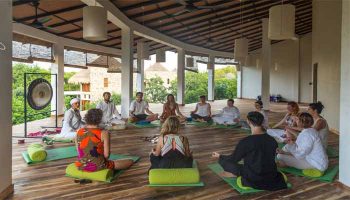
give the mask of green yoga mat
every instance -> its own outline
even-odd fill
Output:
[[[160,127],[160,121],[158,120],[156,121],[154,121],[150,123],[146,124],[128,123],[131,125],[138,128],[151,128]]]
[[[190,121],[185,123],[188,125],[193,125],[199,127],[208,127],[212,125],[212,123],[204,122]]]
[[[339,157],[339,153],[334,147],[328,146],[326,151],[327,151],[328,158],[337,158]],[[281,149],[287,144],[282,143],[278,143],[278,147]]]
[[[200,181],[201,182],[196,183],[192,183],[180,184],[150,184],[147,186],[154,187],[200,187],[204,186],[204,183]],[[193,164],[193,168],[191,169],[195,168],[194,169],[198,170],[197,163],[194,159]],[[178,169],[176,173],[179,173]]]
[[[318,180],[323,182],[327,182],[330,183],[334,181],[334,179],[338,172],[340,166],[336,165],[328,168],[325,172],[323,176],[317,178],[309,177],[303,174],[302,171],[302,170],[291,167],[281,168],[278,169],[283,172],[288,173],[299,176],[307,177],[311,179]]]
[[[233,125],[229,125],[225,126],[227,125],[218,124],[214,124],[211,126],[215,128],[226,129],[240,129],[241,126],[239,124]]]
[[[97,181],[107,182],[110,183],[112,182],[123,173],[127,170],[114,170],[113,175],[107,178],[108,179],[104,179],[105,177],[106,176],[110,176],[102,173],[104,172],[100,171],[96,173],[102,172],[100,175],[96,174],[91,176],[92,177],[98,177]],[[131,156],[115,154],[111,154],[109,159],[112,160],[128,159],[132,159],[134,162],[135,163],[141,158],[137,156]],[[75,178],[79,178],[78,179],[83,177],[86,179],[82,174],[87,173],[87,174],[91,172],[83,172],[77,169],[73,169],[75,170],[70,170],[72,174],[73,173],[79,174],[79,177],[77,177],[70,175],[66,174],[67,177]],[[99,177],[102,175],[104,177]],[[97,172],[93,172],[95,173]]]
[[[63,159],[75,157],[77,156],[76,146],[68,146],[70,147],[65,147],[52,149],[46,150],[47,154],[47,156],[45,160],[44,161],[36,162],[31,160],[27,151],[23,152],[22,151],[22,156],[27,164],[30,165],[45,162]]]
[[[222,167],[217,163],[212,163],[214,164],[209,164],[208,167],[210,169],[227,183],[233,188],[241,194],[248,194],[253,193],[262,192],[265,190],[251,189],[244,189],[240,188],[237,184],[237,178],[229,178],[221,177],[219,174],[224,171]],[[293,186],[289,183],[287,184],[288,188],[291,188]]]

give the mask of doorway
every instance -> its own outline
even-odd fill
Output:
[[[317,85],[318,69],[318,63],[314,63],[313,65],[312,78],[312,94],[313,102],[316,103],[318,98],[317,97]]]

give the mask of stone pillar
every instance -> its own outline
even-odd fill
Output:
[[[185,53],[184,49],[177,49],[177,88],[177,102],[179,105],[183,105],[185,104],[184,100],[185,94]]]
[[[125,118],[129,117],[129,108],[131,100],[133,96],[133,33],[131,29],[127,27],[123,28],[122,29],[122,66],[121,87],[121,114],[123,118]]]
[[[137,83],[136,81],[137,88],[137,92],[144,92],[144,59],[142,59],[142,51],[141,47],[140,42],[138,42],[137,47],[137,67],[138,71],[137,76]]]
[[[56,106],[56,81],[54,76],[52,76],[51,84],[53,88],[53,97],[51,103],[51,110],[57,110],[57,114],[59,115],[63,115],[64,113],[65,108],[64,97],[64,46],[60,43],[56,43],[58,44],[53,44],[53,56],[56,62],[51,64],[51,73],[53,74],[57,74],[57,109]],[[55,114],[54,112],[51,114]]]
[[[263,30],[262,37],[262,71],[261,98],[264,105],[264,110],[269,110],[270,106],[270,75],[271,55],[271,42],[268,38],[268,20],[269,19],[265,18],[262,21],[262,32]]]
[[[1,164],[0,177],[0,199],[3,195],[4,198],[13,192],[12,177],[12,33],[12,0],[2,0],[0,3],[0,17],[1,21],[0,42],[0,67],[1,65],[0,80],[1,84],[0,91],[0,128],[1,132],[0,147],[0,160]]]
[[[208,101],[214,101],[215,99],[215,66],[215,56],[211,55],[209,55],[208,66],[207,64],[208,76]]]
[[[242,98],[242,66],[237,66],[236,70],[237,68],[237,98],[240,99]]]
[[[344,184],[350,187],[350,158],[349,154],[350,150],[350,128],[349,124],[350,118],[350,64],[349,66],[350,60],[349,54],[350,50],[350,1],[344,0],[342,2],[342,20],[341,51],[341,74],[340,97],[340,152],[340,169],[339,180]]]

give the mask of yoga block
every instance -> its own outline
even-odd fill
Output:
[[[105,182],[113,178],[113,170],[107,169],[100,170],[95,172],[87,172],[80,170],[76,167],[74,163],[71,164],[66,167],[66,174],[67,176],[79,179],[86,179],[90,180],[99,181]]]
[[[149,171],[149,183],[152,184],[190,184],[199,183],[200,181],[200,176],[199,172],[197,168],[180,168],[178,169],[153,169]]]

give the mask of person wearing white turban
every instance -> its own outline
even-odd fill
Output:
[[[79,107],[80,109],[80,99],[76,98],[75,98],[70,101],[71,108],[66,111],[64,115],[64,118],[61,133],[55,136],[57,138],[64,138],[71,139],[75,138],[76,134],[76,131],[80,128],[85,124],[82,120],[82,116],[81,118]]]

